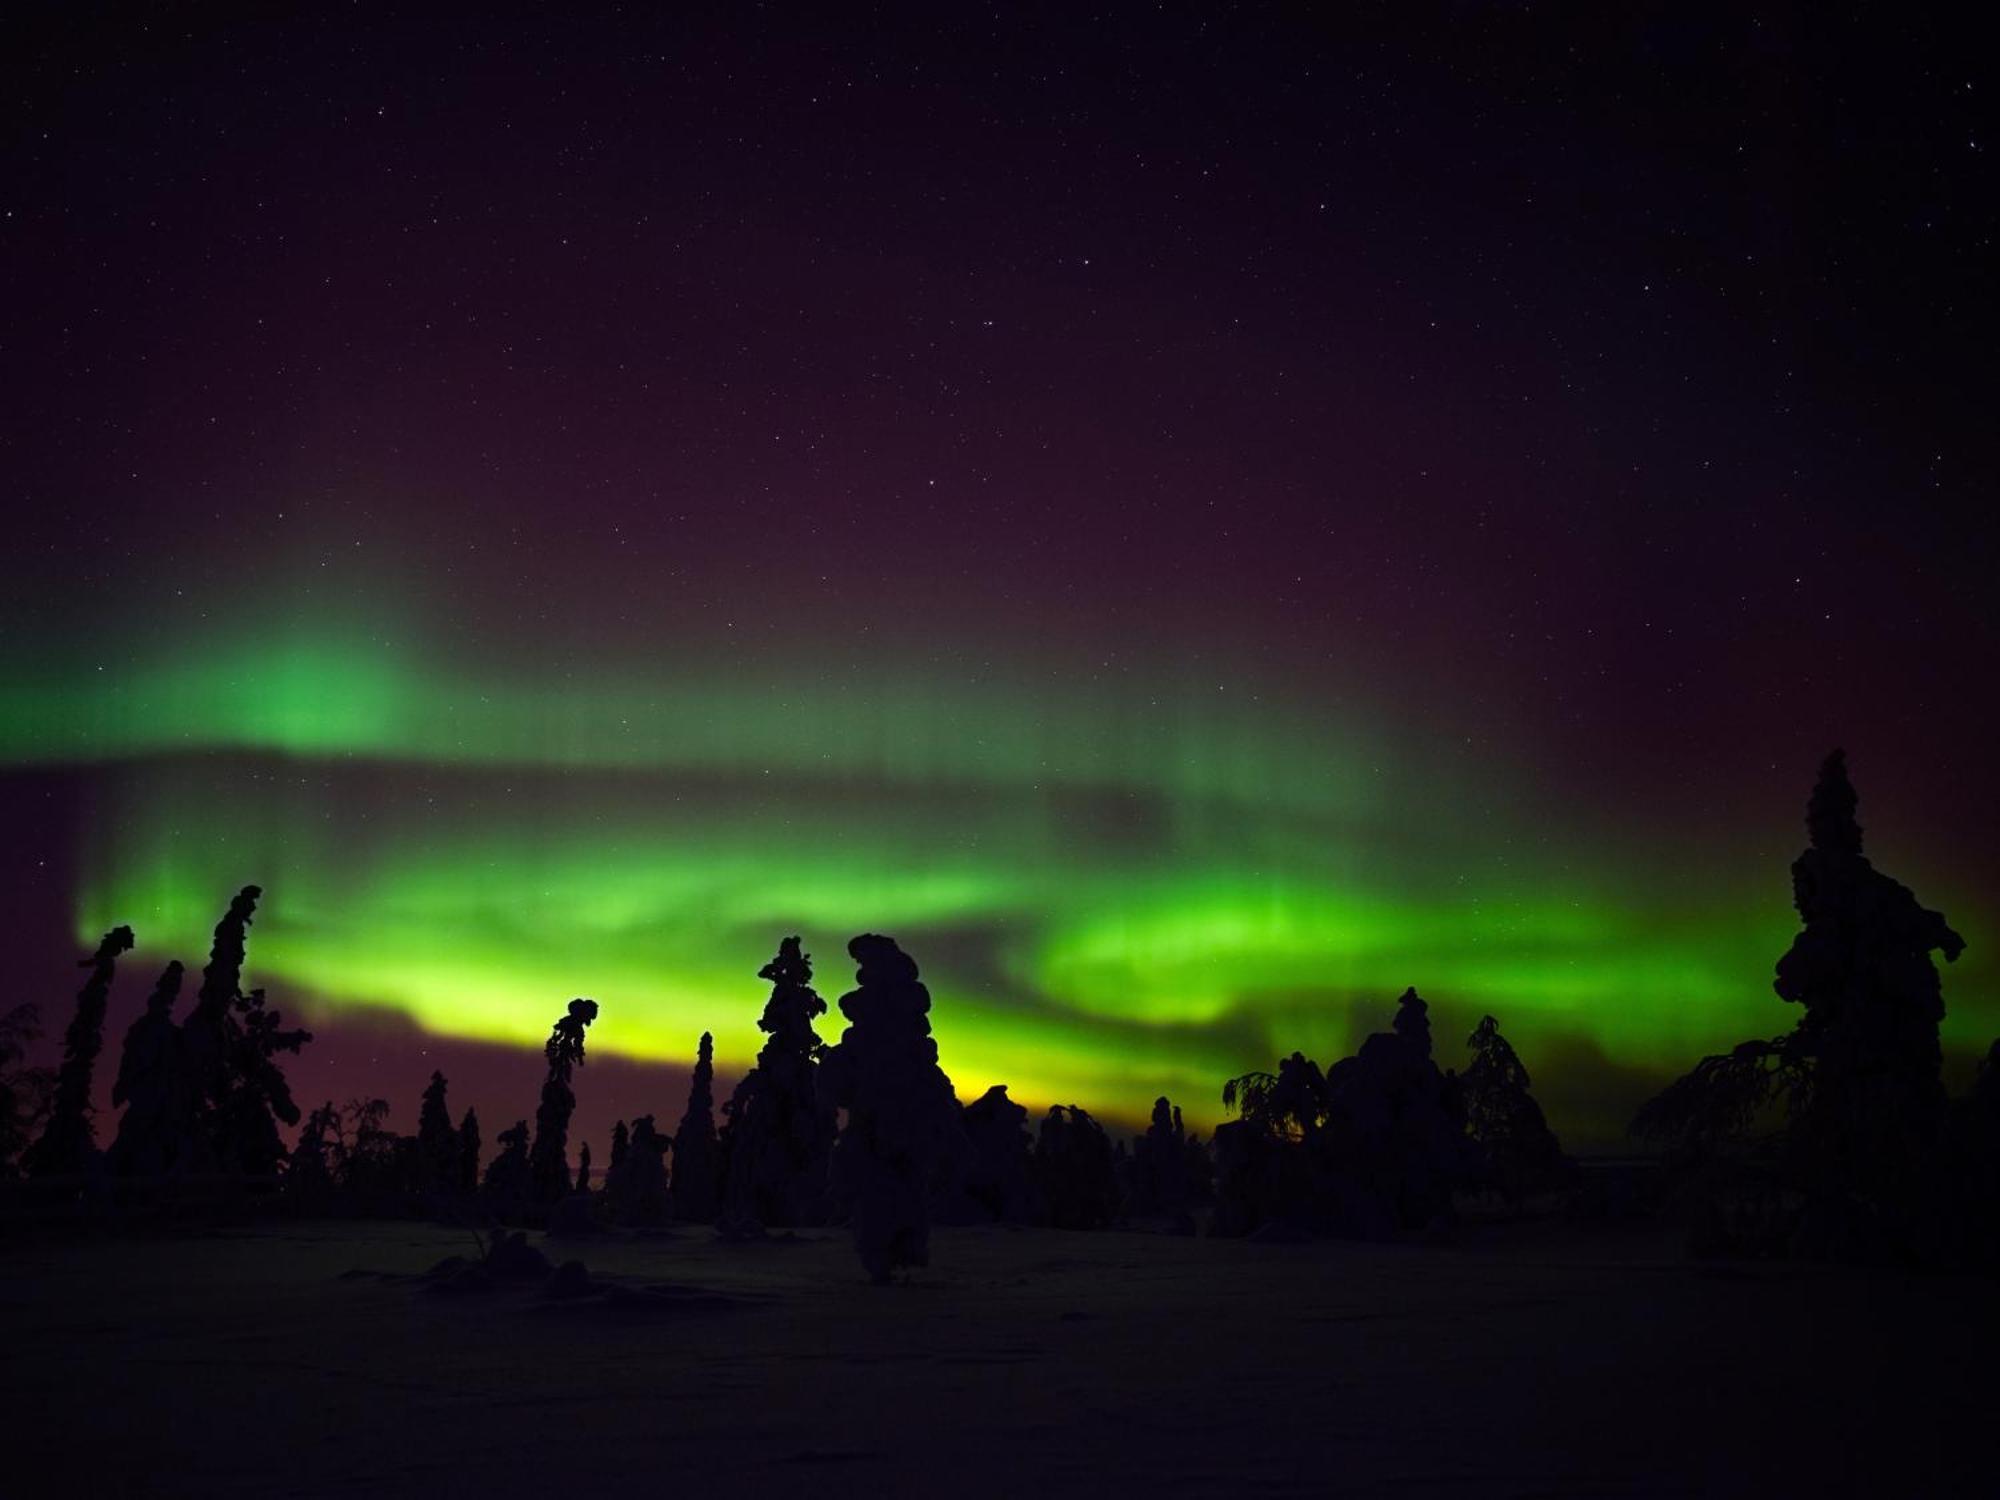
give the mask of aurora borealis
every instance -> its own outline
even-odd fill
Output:
[[[195,959],[236,886],[264,885],[247,971],[320,1033],[299,1067],[322,1093],[390,1092],[402,1129],[415,1120],[408,1025],[434,1045],[536,1048],[570,995],[601,1002],[590,1055],[682,1069],[705,1028],[730,1072],[755,1053],[759,965],[796,930],[837,997],[850,934],[889,931],[924,967],[945,1067],[966,1099],[990,1084],[1131,1121],[1163,1092],[1212,1123],[1220,1080],[1300,1047],[1324,1060],[1354,1044],[1415,983],[1452,1039],[1495,1011],[1566,1133],[1606,1143],[1645,1087],[1706,1051],[1791,1025],[1768,980],[1794,926],[1786,877],[1817,757],[1848,747],[1874,858],[1969,939],[1946,978],[1947,1042],[1962,1055],[2000,1031],[1990,908],[2000,880],[1992,791],[1990,443],[1968,383],[1975,333],[1937,300],[1965,282],[1969,225],[1901,202],[1900,152],[1962,172],[1958,103],[1895,73],[1863,109],[1903,133],[1867,142],[1823,127],[1851,107],[1806,26],[1795,80],[1721,24],[1594,21],[1580,62],[1497,10],[1448,32],[1248,14],[1220,23],[942,22],[885,37],[829,19],[738,31],[674,19],[480,42],[407,21],[214,24],[184,36],[52,34],[25,48],[6,228],[11,352],[38,372],[16,408],[0,682],[0,764],[17,977],[61,1017],[75,955],[120,921],[139,933],[112,1012],[122,1026],[158,961]],[[529,1110],[532,1058],[516,1084],[493,1052],[465,1080],[490,1128]],[[678,1113],[680,1086],[623,1073],[618,1107]],[[603,1136],[602,1067],[581,1078],[583,1136]],[[1520,65],[1507,85],[1458,65],[1498,48]]]

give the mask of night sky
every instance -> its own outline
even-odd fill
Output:
[[[696,1037],[712,1028],[725,1074],[747,1063],[778,937],[802,932],[829,999],[852,987],[847,936],[886,930],[923,964],[944,1062],[966,1099],[991,1083],[1131,1121],[1164,1091],[1210,1124],[1222,1079],[1301,1047],[1324,1063],[1382,1024],[1409,983],[1432,1000],[1446,1064],[1482,1012],[1497,1013],[1571,1140],[1609,1142],[1646,1091],[1702,1053],[1794,1023],[1768,981],[1794,927],[1788,874],[1818,758],[1846,746],[1873,857],[1968,937],[1945,988],[1955,1066],[2000,1029],[2000,812],[1994,793],[1993,189],[1987,52],[1910,8],[1464,5],[1338,8],[911,9],[441,20],[426,7],[235,18],[218,8],[159,8],[118,27],[54,15],[5,23],[5,593],[0,603],[0,872],[12,993],[65,1024],[79,956],[110,923],[132,923],[108,1052],[168,956],[196,962],[236,886],[266,886],[246,974],[319,1033],[291,1070],[302,1102],[385,1093],[405,1131],[433,1065],[494,1132],[533,1110],[541,1040],[572,994],[600,1000],[578,1122],[601,1153],[612,1114],[679,1114]]]

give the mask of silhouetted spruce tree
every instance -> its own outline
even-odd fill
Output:
[[[1412,986],[1407,988],[1398,1001],[1398,1009],[1393,1021],[1394,1032],[1417,1054],[1427,1061],[1433,1057],[1433,1043],[1427,1004]]]
[[[671,1142],[656,1131],[653,1115],[644,1115],[632,1121],[626,1148],[606,1176],[605,1195],[614,1223],[630,1226],[663,1225],[672,1215],[664,1158]]]
[[[876,1282],[886,1282],[897,1268],[928,1264],[929,1193],[948,1159],[965,1154],[959,1108],[948,1078],[939,1067],[928,1019],[931,998],[914,961],[886,936],[865,933],[851,940],[847,949],[858,965],[858,987],[842,998],[839,1008],[851,1023],[822,1059],[820,1079],[828,1102],[849,1112],[832,1157],[835,1189],[850,1207],[855,1246],[865,1269]]]
[[[500,1149],[487,1169],[483,1185],[483,1193],[496,1215],[517,1213],[529,1203],[531,1184],[529,1165],[529,1127],[526,1120],[519,1120],[515,1126],[499,1134],[496,1143]]]
[[[1180,1215],[1187,1211],[1191,1195],[1187,1166],[1187,1140],[1178,1110],[1163,1096],[1155,1100],[1148,1129],[1135,1143],[1132,1161],[1131,1211],[1135,1216]]]
[[[1331,1233],[1370,1237],[1435,1226],[1452,1216],[1454,1191],[1467,1181],[1473,1152],[1465,1131],[1456,1082],[1449,1085],[1434,1060],[1427,1005],[1412,987],[1400,997],[1392,1031],[1368,1035],[1357,1052],[1326,1070],[1326,1122],[1313,1146],[1315,1221]]]
[[[12,1178],[18,1171],[18,1157],[38,1132],[54,1093],[55,1075],[51,1069],[27,1066],[25,1060],[28,1048],[40,1035],[39,1007],[28,1001],[0,1014],[0,1179]]]
[[[1793,864],[1794,899],[1804,926],[1777,966],[1774,989],[1806,1011],[1797,1028],[1803,1051],[1813,1059],[1812,1084],[1791,1130],[1794,1168],[1814,1201],[1808,1248],[1842,1253],[1851,1235],[1905,1249],[1939,1198],[1936,1177],[1945,1122],[1939,1029],[1945,1010],[1932,950],[1954,961],[1965,944],[1939,913],[1921,907],[1909,889],[1875,870],[1865,856],[1843,752],[1836,750],[1825,760],[1807,810],[1811,845]]]
[[[1479,1149],[1485,1173],[1508,1198],[1516,1198],[1557,1181],[1568,1164],[1560,1145],[1530,1091],[1530,1076],[1509,1042],[1500,1034],[1495,1017],[1487,1015],[1467,1040],[1472,1059],[1459,1084],[1466,1131]]]
[[[457,1193],[462,1177],[458,1136],[450,1121],[447,1100],[448,1081],[441,1071],[434,1070],[421,1101],[417,1138],[419,1191],[427,1195]]]
[[[118,926],[105,934],[92,958],[81,963],[92,971],[78,995],[75,1013],[65,1035],[64,1057],[57,1075],[50,1115],[43,1133],[21,1158],[21,1169],[29,1176],[73,1175],[83,1172],[97,1152],[91,1117],[91,1084],[95,1061],[102,1045],[102,1029],[117,958],[134,945],[130,926]]]
[[[596,1001],[579,997],[569,1002],[565,1015],[556,1022],[544,1050],[548,1071],[537,1112],[534,1139],[529,1158],[530,1190],[536,1202],[553,1203],[571,1190],[571,1180],[567,1158],[567,1130],[576,1103],[571,1083],[574,1068],[584,1061],[585,1032],[599,1014]]]
[[[301,1116],[276,1057],[282,1053],[296,1054],[312,1035],[303,1029],[284,1029],[280,1012],[267,1008],[262,988],[235,997],[223,1034],[225,1049],[218,1092],[210,1113],[212,1158],[225,1169],[260,1176],[277,1172],[287,1155],[277,1124],[297,1125]]]
[[[995,1220],[1026,1224],[1041,1221],[1046,1211],[1034,1182],[1031,1167],[1033,1137],[1027,1126],[1028,1110],[1010,1099],[1006,1085],[994,1085],[962,1111],[962,1126],[967,1145],[967,1166],[959,1185],[965,1204],[947,1210],[946,1217],[962,1221]]]
[[[614,1122],[611,1137],[610,1157],[607,1169],[607,1192],[611,1179],[621,1168],[628,1152],[630,1138],[628,1126],[624,1120]]]
[[[823,1221],[835,1112],[820,1101],[815,1064],[822,1045],[811,1023],[828,1008],[811,986],[812,966],[796,935],[782,939],[778,954],[758,972],[774,986],[758,1025],[770,1038],[727,1104],[729,1147],[724,1199],[728,1218],[741,1225],[805,1225]]]
[[[189,1085],[188,1103],[193,1116],[184,1126],[176,1120],[176,1133],[185,1136],[176,1156],[201,1169],[221,1168],[221,1140],[226,1128],[219,1117],[229,1086],[229,1071],[232,1055],[231,1018],[240,993],[241,972],[246,953],[247,931],[262,893],[259,886],[247,885],[238,892],[214,931],[211,951],[193,1009],[181,1025],[181,1055]]]
[[[1710,1203],[1696,1232],[1716,1247],[1868,1259],[1938,1253],[1954,1233],[1939,1212],[1957,1196],[1941,1177],[1948,1157],[1938,1032],[1944,1009],[1934,950],[1954,961],[1965,944],[1939,913],[1923,908],[1908,888],[1875,870],[1865,855],[1844,754],[1836,749],[1823,763],[1806,811],[1810,845],[1792,865],[1793,898],[1804,927],[1777,964],[1774,990],[1805,1012],[1790,1034],[1711,1056],[1641,1109],[1633,1133],[1665,1141],[1681,1153],[1726,1151],[1741,1144],[1754,1125],[1782,1109],[1776,1182],[1737,1190],[1738,1202]],[[1783,1210],[1778,1189],[1787,1184],[1804,1193],[1805,1213],[1798,1217]]]
[[[113,1105],[125,1107],[108,1159],[114,1171],[131,1176],[159,1175],[186,1161],[187,1129],[192,1118],[191,1083],[182,1059],[182,1033],[171,1017],[184,979],[183,965],[175,960],[166,965],[149,998],[144,1012],[129,1028],[123,1041],[120,1065],[112,1093]]]
[[[713,1038],[705,1031],[701,1037],[687,1105],[672,1142],[674,1157],[671,1190],[673,1217],[686,1222],[707,1223],[714,1221],[719,1207],[719,1184],[717,1180],[717,1141],[713,1099]]]
[[[475,1110],[469,1107],[462,1118],[457,1133],[459,1155],[456,1181],[458,1192],[468,1196],[477,1192],[479,1185],[479,1170],[482,1145],[480,1127]]]
[[[580,1147],[579,1166],[573,1190],[579,1194],[586,1194],[590,1191],[591,1171],[591,1154],[588,1142],[584,1142]]]
[[[1053,1227],[1065,1229],[1100,1229],[1108,1226],[1115,1215],[1119,1196],[1112,1142],[1102,1126],[1081,1108],[1054,1106],[1041,1123],[1032,1159],[1037,1183],[1048,1210],[1048,1221]]]

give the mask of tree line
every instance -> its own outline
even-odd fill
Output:
[[[1439,1065],[1427,1002],[1411,987],[1398,1000],[1388,1027],[1324,1068],[1300,1052],[1225,1082],[1220,1097],[1232,1116],[1204,1142],[1164,1096],[1129,1144],[1077,1105],[1051,1107],[1035,1128],[1003,1084],[962,1106],[939,1063],[919,968],[891,937],[863,933],[848,943],[857,985],[837,1002],[847,1027],[829,1044],[814,1025],[828,1010],[798,936],[787,936],[757,975],[771,986],[759,1024],[767,1041],[718,1112],[711,1035],[701,1036],[685,1107],[671,1132],[651,1114],[614,1125],[600,1180],[587,1143],[571,1159],[569,1135],[595,1000],[574,998],[552,1025],[537,1109],[497,1134],[488,1159],[473,1110],[453,1124],[442,1072],[424,1090],[414,1136],[391,1131],[385,1100],[328,1101],[301,1118],[280,1061],[312,1040],[240,982],[260,888],[244,886],[221,917],[192,1008],[175,1021],[184,967],[170,962],[124,1040],[111,1100],[123,1110],[108,1148],[98,1148],[90,1094],[117,959],[134,945],[130,927],[112,928],[91,956],[56,1070],[26,1068],[34,1007],[0,1015],[0,1171],[39,1180],[222,1176],[267,1184],[298,1212],[425,1212],[568,1230],[694,1222],[740,1238],[779,1228],[845,1223],[874,1279],[927,1263],[930,1224],[1009,1221],[1086,1230],[1132,1220],[1221,1235],[1392,1237],[1451,1227],[1470,1192],[1511,1204],[1570,1189],[1576,1173],[1534,1099],[1528,1070],[1490,1015],[1468,1037],[1463,1068]],[[1705,1059],[1640,1110],[1633,1133],[1661,1149],[1700,1250],[1992,1264],[2000,1237],[2000,1042],[1965,1099],[1947,1101],[1941,1079],[1942,990],[1931,952],[1957,957],[1963,939],[1865,858],[1843,755],[1825,761],[1808,806],[1809,847],[1792,866],[1802,931],[1777,966],[1776,992],[1804,1012],[1791,1032]],[[289,1150],[279,1126],[300,1127]]]

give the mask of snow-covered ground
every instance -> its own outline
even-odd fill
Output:
[[[842,1235],[727,1247],[700,1230],[548,1247],[553,1259],[584,1259],[598,1291],[554,1301],[528,1286],[450,1297],[428,1292],[416,1274],[473,1244],[467,1234],[411,1224],[312,1223],[123,1241],[0,1244],[6,1495],[923,1495],[1770,1495],[1994,1493],[1995,1433],[2000,1293],[1992,1284],[1791,1266],[1692,1265],[1656,1230],[1578,1231],[1524,1225],[1455,1248],[1255,1244],[1138,1234],[959,1228],[935,1233],[932,1268],[887,1289],[867,1285]]]

